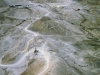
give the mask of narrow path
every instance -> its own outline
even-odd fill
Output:
[[[46,72],[49,67],[50,58],[50,54],[46,51],[45,50],[41,50],[39,51],[43,54],[46,61],[46,65],[44,69],[45,70],[43,70],[37,75],[42,75]],[[45,48],[45,47],[44,46],[44,48]]]
[[[14,63],[15,64],[11,64],[5,65],[0,63],[1,68],[2,67],[7,67],[5,68],[12,67],[13,68],[18,66],[22,64],[23,64],[23,63],[26,59],[26,58],[29,54],[34,53],[34,49],[33,49],[29,51],[28,52],[28,48],[30,44],[30,43],[34,41],[34,38],[31,38],[27,43],[24,50],[20,53],[22,53],[27,52],[22,56],[23,57],[19,59],[18,62]],[[48,69],[49,63],[49,53],[46,51],[40,49],[39,52],[43,54],[43,56],[46,61],[46,65],[43,71],[42,71],[37,75],[41,75]],[[28,27],[32,24],[30,24],[25,28],[25,32],[26,31],[30,33],[35,36],[38,36],[38,34],[32,31],[28,30]],[[45,15],[48,16],[48,15],[50,12]],[[38,19],[39,19],[39,18],[38,17]]]
[[[46,51],[40,49],[40,52],[43,54],[46,61],[46,65],[44,70],[39,73],[38,75],[41,75],[48,69],[50,60],[50,54]],[[36,36],[38,36],[38,34],[37,34],[32,31],[28,30],[28,27],[32,24],[30,24],[24,29],[28,32],[31,33]],[[50,12],[45,15],[46,16],[47,16],[51,13]],[[40,19],[39,17],[38,19]],[[44,48],[44,47],[43,46],[43,48]]]

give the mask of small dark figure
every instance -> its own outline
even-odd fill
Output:
[[[21,5],[14,5],[17,6],[23,6]]]
[[[36,47],[34,53],[36,53],[36,56],[38,51],[39,50],[36,50]]]

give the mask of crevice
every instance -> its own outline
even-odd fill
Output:
[[[87,37],[87,34],[86,37],[90,39],[97,38],[98,40],[98,38],[94,36],[91,32],[86,29],[85,26],[81,25],[87,21],[87,20],[83,14],[79,13],[84,19],[81,23],[80,25],[83,29],[84,30],[88,33],[88,35],[92,36],[92,38]]]

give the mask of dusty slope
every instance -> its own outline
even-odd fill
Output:
[[[99,23],[100,17],[100,0],[72,0],[40,0],[17,0],[19,1],[13,0],[1,0],[0,3],[0,55],[0,75],[52,75],[99,75],[100,73],[100,21]],[[35,48],[39,51],[38,52],[34,52]]]

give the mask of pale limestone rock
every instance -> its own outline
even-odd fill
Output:
[[[41,75],[99,75],[100,73],[100,21],[100,0],[70,0],[70,4],[65,5],[67,6],[62,6],[65,4],[59,4],[62,3],[69,3],[69,0],[18,0],[1,0],[0,3],[0,75],[28,75],[32,74],[36,75],[40,74]],[[33,52],[35,48],[40,51],[37,54]],[[55,1],[56,3],[54,4]]]

